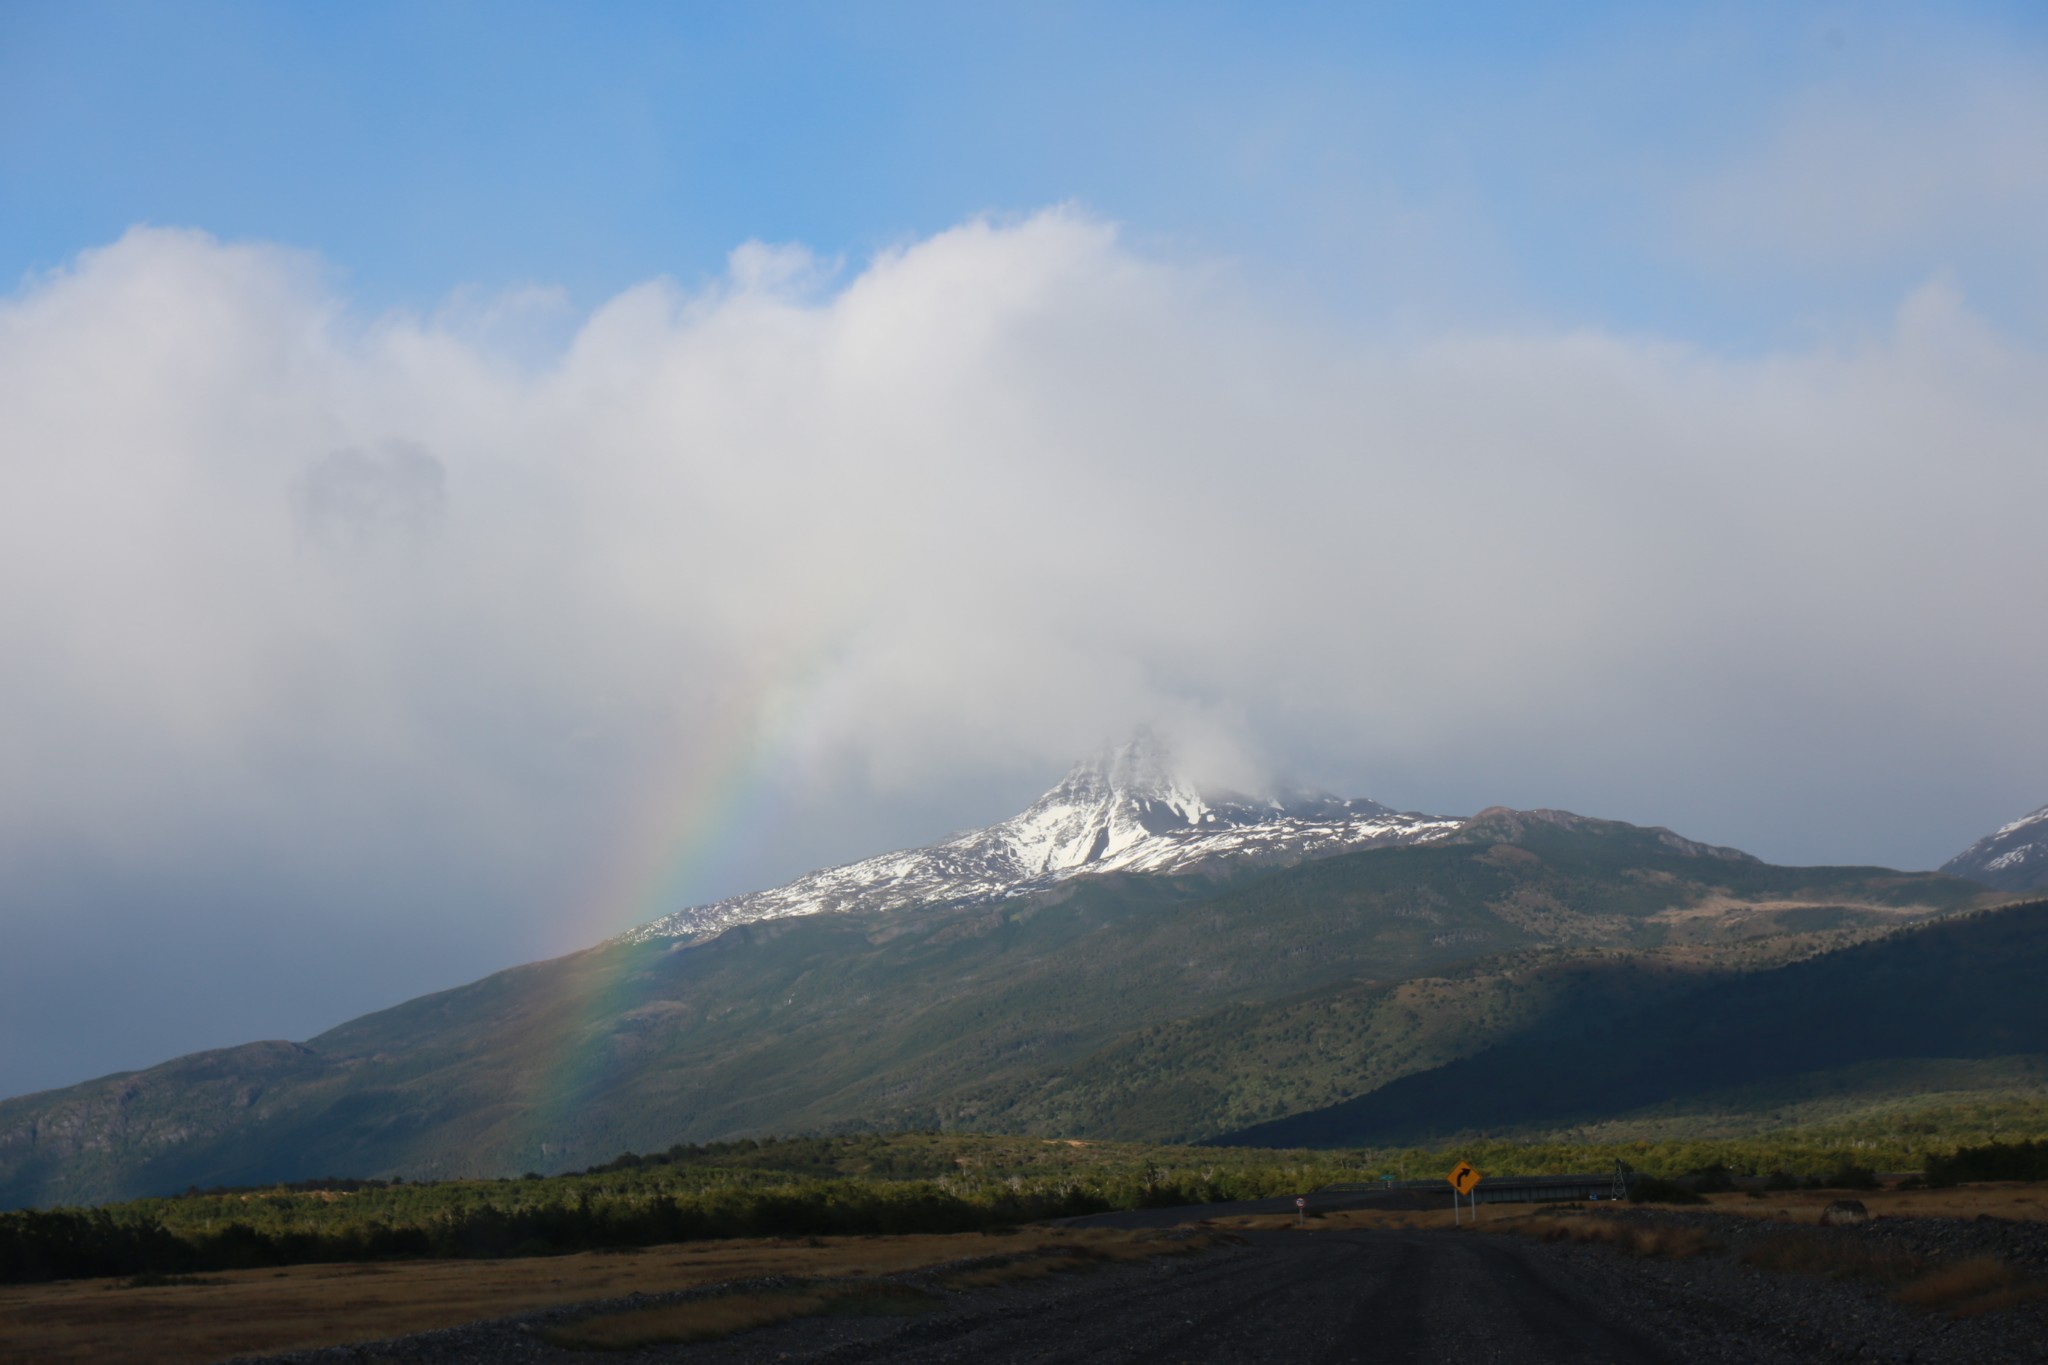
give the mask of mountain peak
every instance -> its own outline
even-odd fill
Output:
[[[1071,810],[1097,811],[1105,819],[1115,817],[1156,834],[1175,827],[1199,827],[1212,812],[1197,784],[1176,769],[1170,749],[1148,730],[1140,730],[1129,742],[1106,747],[1092,758],[1076,764],[1060,783],[1040,797],[1019,819]]]
[[[2048,888],[2048,805],[2003,826],[1943,865],[1940,871],[2004,891],[2027,891]]]
[[[1115,871],[1184,872],[1256,862],[1288,861],[1364,847],[1430,841],[1448,836],[1459,821],[1398,811],[1369,800],[1346,800],[1311,790],[1264,797],[1204,790],[1176,765],[1170,746],[1146,729],[1131,738],[1075,765],[1061,781],[1015,817],[926,848],[903,851],[809,874],[787,885],[677,912],[626,933],[627,940],[704,939],[737,924],[796,915],[987,901],[1043,890],[1071,876]]]

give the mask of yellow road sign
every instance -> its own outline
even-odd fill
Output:
[[[1461,1161],[1445,1177],[1459,1195],[1469,1194],[1482,1178],[1481,1173],[1467,1162]]]

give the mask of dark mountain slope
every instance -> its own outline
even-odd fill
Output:
[[[205,1184],[336,1174],[483,1175],[584,1166],[622,1151],[763,1132],[926,1125],[1111,1137],[1188,1138],[1312,1105],[1514,1036],[1575,1025],[1584,998],[1612,1000],[1611,1010],[1671,994],[1693,972],[1761,963],[1970,903],[1985,893],[1952,879],[1871,869],[1783,869],[1654,830],[1551,813],[1493,812],[1446,842],[1361,852],[1225,879],[1127,875],[1077,878],[1048,894],[979,905],[799,916],[740,925],[709,941],[625,941],[508,972],[367,1016],[307,1042],[232,1049],[0,1105],[0,1205],[97,1199]],[[1601,959],[1653,950],[1666,959],[1661,976]],[[1185,1051],[1212,1068],[1191,1088]]]
[[[1703,1093],[1752,1087],[1772,1080],[1908,1059],[1990,1059],[2048,1053],[2048,900],[1943,921],[1770,970],[1710,980],[1688,994],[1611,1018],[1568,1039],[1517,1040],[1393,1082],[1345,1102],[1224,1135],[1219,1143],[1281,1146],[1357,1146],[1419,1141],[1456,1133],[1587,1122]]]

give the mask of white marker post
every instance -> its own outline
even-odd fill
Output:
[[[1297,1210],[1299,1228],[1305,1228],[1305,1212],[1307,1201],[1305,1196],[1297,1196],[1295,1203]]]

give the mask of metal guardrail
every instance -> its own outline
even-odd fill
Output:
[[[1553,1175],[1483,1177],[1474,1188],[1474,1197],[1482,1203],[1563,1202],[1573,1200],[1606,1200],[1624,1197],[1634,1178],[1633,1171]],[[1383,1192],[1448,1192],[1449,1186],[1442,1178],[1436,1179],[1363,1182],[1338,1182],[1318,1188],[1309,1195],[1312,1203],[1361,1199]]]

